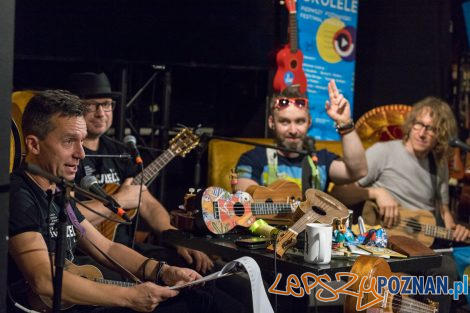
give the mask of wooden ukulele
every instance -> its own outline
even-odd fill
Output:
[[[264,186],[255,185],[249,186],[246,190],[252,197],[254,202],[279,203],[289,203],[293,201],[301,201],[302,197],[302,193],[299,186],[296,183],[281,179],[266,187]],[[268,224],[283,225],[289,225],[293,223],[293,217],[291,212],[287,213],[284,213],[268,215],[264,215],[263,218]]]
[[[120,281],[108,280],[104,279],[102,274],[100,270],[96,267],[92,265],[83,265],[81,266],[73,264],[70,260],[66,260],[64,269],[69,272],[95,282],[106,284],[116,285],[124,287],[130,287],[135,285],[135,283],[125,282]],[[36,294],[30,289],[28,292],[28,301],[32,308],[37,311],[47,313],[52,312],[53,304],[53,299],[48,297],[40,296]],[[71,303],[66,302],[62,302],[60,310],[65,310],[70,308],[76,305]]]
[[[399,224],[391,228],[386,228],[388,236],[400,235],[416,239],[429,248],[433,243],[435,238],[438,238],[453,241],[453,230],[444,227],[436,226],[436,221],[433,212],[421,209],[415,210],[400,208],[399,211],[400,217]],[[362,215],[366,224],[371,225],[383,224],[379,214],[379,209],[376,203],[371,201],[366,201]],[[470,239],[466,239],[463,243],[470,243]]]
[[[284,46],[276,55],[277,67],[278,67],[273,82],[273,87],[276,92],[282,92],[287,87],[294,84],[300,85],[300,92],[305,94],[307,87],[307,81],[306,76],[302,68],[303,59],[303,55],[298,46],[296,10],[296,5],[295,0],[286,0],[285,2],[289,15],[289,26],[288,30],[289,34],[289,43]]]
[[[282,213],[293,213],[298,206],[298,201],[292,201],[291,203],[263,202],[254,202],[250,194],[246,192],[239,191],[233,194],[219,187],[209,187],[204,191],[200,197],[201,208],[201,212],[205,225],[209,231],[215,234],[225,234],[236,226],[250,227],[255,221],[257,216],[263,217],[265,216]]]
[[[166,166],[174,157],[178,155],[183,157],[198,144],[199,140],[198,136],[194,135],[191,130],[185,128],[170,141],[169,148],[159,156],[140,173],[134,177],[132,185],[138,185],[142,182],[147,186],[152,182],[162,168]],[[120,223],[106,219],[95,227],[106,237],[111,240],[114,240],[118,224]],[[120,186],[116,184],[108,184],[103,187],[108,194],[113,194],[117,192]],[[127,215],[132,219],[136,216],[137,209],[126,210]]]
[[[297,210],[294,214],[294,219],[296,222],[287,230],[280,233],[277,238],[275,248],[278,255],[282,257],[288,249],[295,245],[299,233],[305,230],[307,222],[308,223],[318,222],[326,224],[332,224],[336,221],[340,221],[349,217],[348,209],[340,202],[331,196],[321,191],[314,189],[307,189],[305,195],[307,200],[301,203],[300,204],[300,210]],[[267,247],[270,250],[274,250],[274,244]]]
[[[372,306],[374,312],[389,313],[407,312],[437,313],[438,309],[438,303],[433,303],[427,304],[398,294],[394,295],[385,290],[384,296],[384,300]],[[355,292],[359,291],[361,279],[364,277],[368,277],[366,288],[370,288],[370,279],[373,277],[383,276],[389,278],[394,275],[397,276],[399,275],[392,272],[388,263],[382,258],[371,256],[366,256],[362,255],[357,258],[350,272],[358,275],[358,278],[348,289]],[[355,313],[364,312],[364,310],[360,311],[356,309],[358,298],[350,295],[346,295],[344,306],[344,313]],[[370,293],[365,293],[360,304],[363,306],[377,299]]]

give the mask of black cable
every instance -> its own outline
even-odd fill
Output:
[[[78,203],[88,210],[97,215],[105,219],[119,224],[129,225],[132,223],[125,221],[116,219],[109,216],[107,216],[93,209],[87,205],[82,201],[78,200],[76,197],[70,196],[70,198],[74,200],[77,204]]]
[[[144,168],[142,163],[140,163],[140,184],[139,182],[140,188],[139,194],[138,205],[136,211],[135,222],[134,226],[132,239],[131,248],[134,249],[135,243],[135,235],[137,231],[138,227],[139,220],[140,204],[141,206],[142,193],[144,182]]]

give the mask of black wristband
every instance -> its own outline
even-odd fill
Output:
[[[154,260],[156,259],[152,258],[148,258],[142,263],[141,268],[142,266],[142,277],[143,281],[148,281],[145,272],[146,274],[146,267],[149,261]]]
[[[164,266],[164,265],[168,264],[164,261],[159,261],[157,265],[156,271],[155,284],[159,285],[163,285],[164,283],[161,277],[162,275],[162,270]]]
[[[336,123],[336,129],[338,133],[342,136],[351,132],[356,129],[353,121],[351,118],[348,122],[344,123]]]

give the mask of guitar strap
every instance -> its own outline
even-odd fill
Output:
[[[436,220],[437,225],[440,226],[444,226],[444,221],[443,223],[442,217],[440,213],[440,207],[442,202],[441,199],[438,186],[437,173],[437,166],[435,158],[433,153],[430,153],[428,158],[429,162],[430,175],[431,181],[431,185],[433,190],[434,198],[434,212]]]
[[[321,190],[321,185],[320,172],[317,166],[310,156],[306,156],[302,161],[301,165],[302,171],[302,176],[301,180],[302,188],[302,194],[305,194],[306,189],[313,187],[318,190]],[[266,152],[268,163],[268,171],[267,186],[273,183],[279,179],[278,170],[278,157],[276,149],[267,148]]]
[[[75,228],[78,229],[82,236],[83,240],[86,240],[97,250],[109,261],[117,267],[122,273],[126,275],[133,280],[138,283],[142,283],[142,281],[132,273],[123,266],[116,260],[105,252],[100,248],[86,236],[85,230],[79,222],[69,202],[68,202],[66,206],[66,212]]]

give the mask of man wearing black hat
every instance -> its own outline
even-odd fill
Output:
[[[88,109],[85,118],[87,126],[87,136],[83,143],[86,155],[117,155],[129,152],[124,145],[104,135],[112,123],[115,100],[121,93],[112,92],[109,80],[104,73],[97,74],[89,72],[72,74],[69,80],[69,89],[83,99]],[[112,197],[125,209],[132,209],[138,207],[138,202],[141,185],[132,185],[132,179],[137,173],[136,167],[128,160],[112,158],[100,158],[86,157],[81,163],[75,180],[78,184],[83,177],[90,175],[97,177],[99,184],[117,184],[121,187]],[[175,229],[170,223],[170,218],[168,212],[156,198],[143,186],[139,213],[152,229],[158,232]],[[177,247],[175,252],[189,264],[193,264],[196,270],[204,273],[213,268],[213,263],[207,255],[199,251],[181,247]],[[174,253],[162,247],[136,244],[134,248],[148,256],[160,259],[166,259],[172,262],[181,263],[181,259]],[[114,237],[115,241],[128,245],[132,245],[134,227],[125,225],[119,225]],[[81,207],[81,211],[89,221],[96,225],[104,222],[105,218]],[[115,216],[112,212],[96,201],[90,201],[87,205],[105,216]]]

